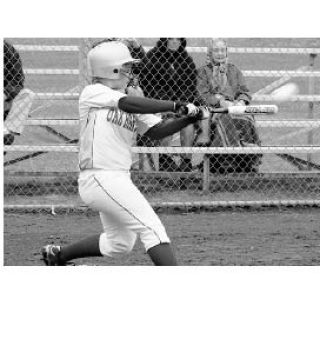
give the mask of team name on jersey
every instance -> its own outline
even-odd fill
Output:
[[[107,113],[106,120],[118,126],[120,126],[132,132],[134,132],[136,128],[135,119],[134,115],[133,114],[129,114],[118,109],[109,109]]]

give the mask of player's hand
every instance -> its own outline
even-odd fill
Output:
[[[210,116],[210,112],[208,108],[204,106],[199,106],[201,107],[194,107],[196,108],[193,113],[188,116],[194,118],[195,121],[208,119]]]
[[[189,116],[195,115],[198,111],[198,107],[191,103],[188,103],[180,101],[176,101],[174,107],[174,112],[179,114],[180,115],[191,115]]]
[[[211,113],[210,112],[208,108],[204,106],[200,106],[202,107],[198,107],[198,114],[196,116],[198,120],[205,120],[209,118],[210,118]]]
[[[192,103],[185,103],[179,101],[175,103],[175,107],[174,111],[180,115],[186,115],[194,119],[194,121],[208,119],[210,115],[210,113],[207,107],[198,107],[196,106]]]
[[[173,111],[179,115],[186,115],[188,114],[188,110],[187,105],[185,102],[177,101],[175,102],[174,103],[174,107]]]

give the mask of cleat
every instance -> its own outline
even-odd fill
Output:
[[[54,245],[46,245],[41,249],[42,259],[48,267],[49,266],[63,266],[67,264],[65,262],[60,260],[60,253],[61,249],[60,246]]]

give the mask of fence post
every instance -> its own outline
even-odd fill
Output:
[[[308,90],[309,95],[314,95],[314,76],[310,75],[309,79]],[[314,111],[313,113],[314,107],[314,103],[315,102],[311,101],[308,104],[308,119],[313,119],[314,117]],[[310,53],[309,57],[309,61],[310,71],[312,72],[314,69],[315,57],[316,59],[317,54],[313,53]],[[308,145],[313,145],[313,129],[312,129],[308,132],[308,136],[307,141]],[[312,169],[311,165],[308,164],[312,162],[312,154],[308,152],[307,157],[307,163],[308,161],[307,169],[310,170]]]
[[[209,165],[209,161],[210,163],[209,155],[205,154],[203,158],[203,183],[202,190],[204,193],[208,193],[209,191],[209,187],[210,183],[209,178],[210,178]]]

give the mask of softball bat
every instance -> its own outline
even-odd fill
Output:
[[[224,108],[216,108],[210,107],[208,108],[210,112],[215,113],[220,113],[239,114],[276,114],[278,111],[278,106],[276,105],[249,105],[245,106],[231,106]]]

